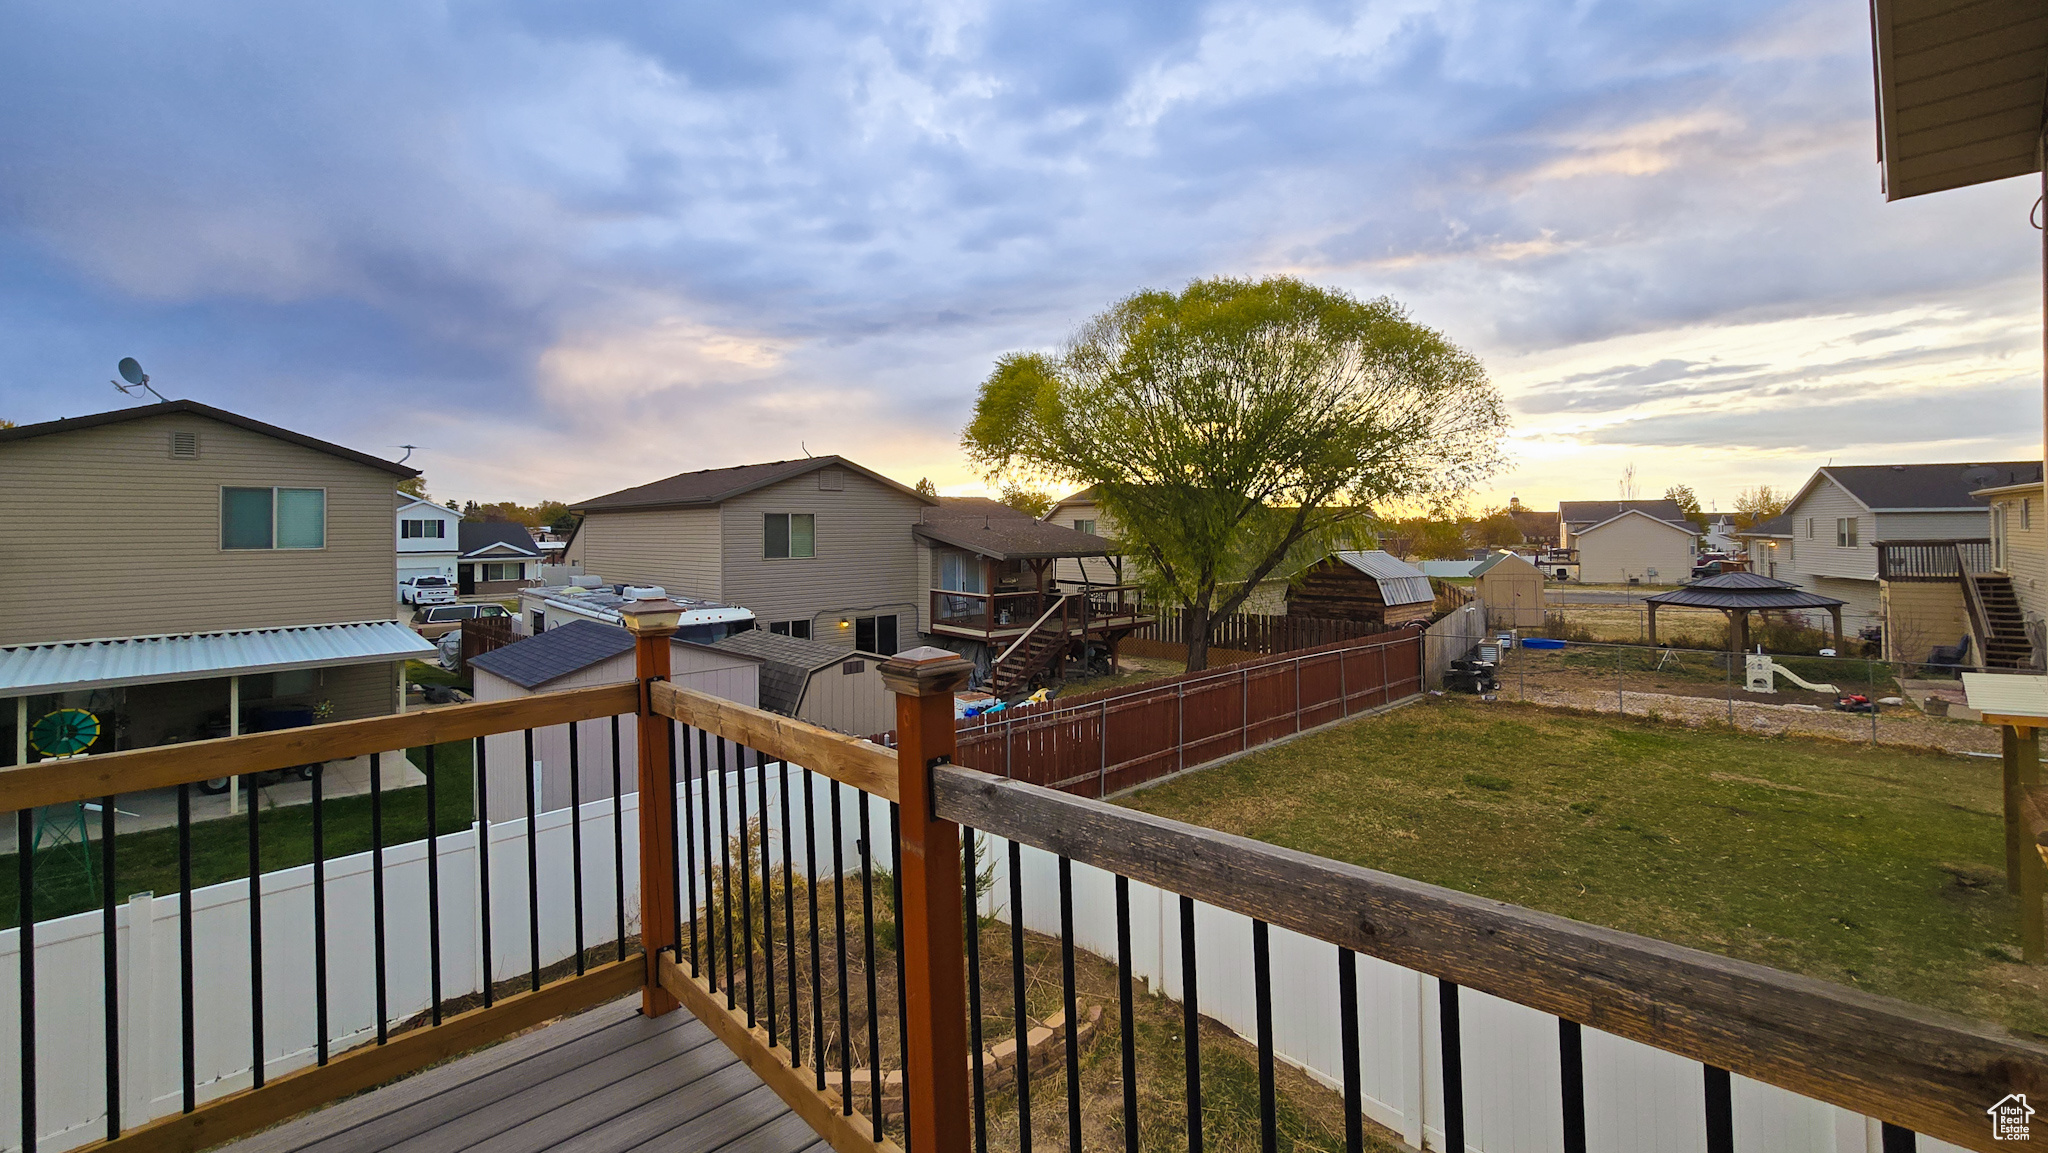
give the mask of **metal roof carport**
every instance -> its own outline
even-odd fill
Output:
[[[15,696],[280,671],[438,657],[436,646],[394,620],[207,633],[35,643],[0,648],[0,696]]]

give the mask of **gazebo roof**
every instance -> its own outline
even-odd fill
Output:
[[[1764,610],[1841,607],[1846,601],[1808,592],[1791,583],[1747,572],[1734,572],[1704,579],[1682,588],[1645,597],[1645,603],[1661,606],[1694,607],[1727,610]]]

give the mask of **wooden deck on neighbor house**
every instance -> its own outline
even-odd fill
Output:
[[[459,1150],[607,1153],[656,1148],[704,1153],[823,1153],[830,1148],[706,1027],[683,1009],[653,1020],[639,1016],[637,994],[546,1026],[223,1147],[236,1153],[365,1153],[388,1150],[446,1153]]]

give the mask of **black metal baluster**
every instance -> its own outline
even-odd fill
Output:
[[[1729,1071],[1712,1065],[1703,1065],[1705,1094],[1706,1153],[1734,1153],[1734,1137],[1732,1107],[1732,1085]]]
[[[1191,1153],[1202,1153],[1203,1137],[1199,1042],[1200,1026],[1196,948],[1195,902],[1184,894],[1180,899],[1180,925],[1182,956],[1185,1079],[1186,1085],[1188,1147]]]
[[[751,850],[745,775],[748,750],[745,745],[735,745],[735,757],[738,776],[736,795],[738,824],[742,937],[741,955],[744,962],[746,983],[744,997],[747,1021],[751,1029],[756,1023],[755,988],[754,931],[751,896],[752,875]]]
[[[424,745],[426,757],[425,771],[426,835],[428,892],[428,941],[430,968],[430,1011],[432,1025],[442,1024],[442,970],[438,851],[438,792],[435,744]]]
[[[1584,1087],[1583,1041],[1581,1025],[1560,1017],[1559,1028],[1561,1068],[1561,1098],[1562,1128],[1565,1153],[1587,1153],[1587,1140]]]
[[[802,1068],[800,1049],[801,1033],[797,940],[795,918],[795,895],[793,861],[793,830],[789,786],[789,765],[785,758],[780,763],[780,802],[783,836],[785,940],[788,957],[788,989],[789,1045],[791,1064],[798,1069]]]
[[[684,851],[678,860],[679,869],[683,860],[690,862],[686,871],[687,901],[689,908],[689,939],[691,971],[693,975],[701,975],[699,947],[699,910],[697,894],[698,870],[697,866],[695,822],[696,801],[693,792],[702,792],[707,804],[709,793],[704,790],[700,772],[694,771],[690,750],[690,730],[686,729],[678,742],[680,746],[681,804],[681,822],[684,838]],[[677,939],[680,948],[680,934]]]
[[[1115,879],[1115,893],[1118,947],[1118,965],[1123,1096],[1123,1115],[1126,1153],[1139,1153],[1139,1128],[1137,1088],[1136,1044],[1133,999],[1133,974],[1129,889],[1129,879],[1119,874]]]
[[[1462,1075],[1462,1039],[1459,1010],[1459,987],[1454,982],[1439,980],[1440,1044],[1443,1073],[1443,1099],[1445,1148],[1461,1151],[1465,1149],[1464,1090]]]
[[[822,962],[816,851],[814,777],[810,768],[803,771],[808,901],[812,1023],[812,1050],[816,1075],[815,1088],[821,1092],[825,1089],[825,1072],[827,1058],[825,1036],[825,1006],[822,984]]]
[[[615,877],[615,960],[623,961],[626,922],[624,893],[625,879],[623,844],[621,743],[620,716],[614,715],[610,719],[612,786],[612,810]]]
[[[873,849],[871,837],[869,795],[856,789],[855,796],[858,807],[858,831],[859,835],[864,939],[864,961],[869,1050],[868,1055],[873,1113],[871,1118],[877,1142],[882,1138],[882,1076],[879,1046],[879,1018],[877,1008],[877,983],[874,931],[875,917],[872,876]]]
[[[524,729],[524,773],[527,873],[529,904],[528,915],[530,954],[530,988],[536,992],[540,987],[540,934],[537,855],[537,825],[539,813],[539,799],[537,793],[532,730]]]
[[[895,931],[893,935],[897,977],[896,983],[899,1049],[907,1066],[907,1005],[906,1000],[902,898],[902,861],[900,827],[900,804],[890,802],[890,829],[892,856],[891,892]],[[906,1153],[910,1153],[910,1133],[908,1124],[912,1087],[907,1073],[903,1081],[902,1113],[903,1119],[903,1147]]]
[[[569,743],[569,770],[572,856],[573,931],[575,955],[575,973],[580,976],[586,972],[585,953],[583,860],[581,828],[580,762],[578,723],[572,722],[567,726]]]
[[[770,1047],[777,1045],[779,1036],[776,990],[773,894],[774,890],[771,861],[768,786],[765,760],[757,753],[755,770],[757,779],[758,811],[761,827],[759,838],[761,877],[763,890],[762,923],[767,1032]]]
[[[713,785],[708,732],[698,729],[698,774],[700,782],[704,890],[703,903],[705,962],[710,989],[715,992],[720,988],[717,958],[721,930],[716,930],[718,909],[716,896],[712,887],[714,871],[714,846],[711,823]]]
[[[1061,962],[1063,1006],[1065,1021],[1065,1042],[1066,1090],[1068,1109],[1068,1149],[1076,1153],[1081,1149],[1080,1066],[1078,1040],[1078,1015],[1072,893],[1072,862],[1062,855],[1058,860],[1058,881],[1061,927]],[[1026,1050],[1020,1050],[1020,1060]]]
[[[36,1028],[34,874],[36,843],[33,808],[17,811],[17,872],[19,917],[18,946],[19,953],[18,974],[20,1076],[20,1112],[23,1150],[35,1150],[39,1142]]]
[[[1887,1122],[1881,1124],[1880,1132],[1881,1144],[1881,1153],[1917,1153],[1917,1136],[1913,1131]]]
[[[1338,952],[1340,1031],[1347,1153],[1364,1153],[1364,1139],[1362,1107],[1362,1060],[1360,1047],[1359,1013],[1356,954],[1341,947]]]
[[[261,864],[259,808],[255,791],[251,788],[249,796],[247,839],[248,871],[248,912],[250,967],[250,1014],[252,1069],[252,1087],[261,1088],[265,1082],[265,1020],[263,972]],[[111,894],[111,875],[107,885]],[[105,810],[111,813],[111,801]]]
[[[316,1044],[316,1065],[326,1065],[329,1055],[329,1020],[326,925],[324,820],[324,762],[315,766],[311,787],[311,800],[314,933]]]
[[[1026,989],[1025,938],[1020,843],[1010,839],[1008,845],[1014,1025],[1013,1041],[1018,1099],[1020,1153],[1031,1153],[1030,1049]]]
[[[475,792],[477,800],[476,823],[479,877],[480,946],[483,978],[482,1003],[488,1009],[494,1002],[494,982],[490,847],[490,832],[487,751],[486,737],[477,737],[473,743]]]
[[[980,929],[977,887],[979,876],[977,834],[972,828],[963,827],[964,871],[963,902],[970,1016],[971,1069],[976,1153],[987,1153],[987,1127],[983,1016],[980,982]]]
[[[1271,969],[1268,925],[1260,920],[1253,920],[1252,928],[1255,1006],[1260,1094],[1260,1131],[1262,1153],[1277,1153],[1278,1144],[1273,1021],[1271,993]],[[1451,1149],[1462,1149],[1462,1145],[1450,1145]]]
[[[192,891],[190,784],[180,784],[178,798],[178,832],[180,931],[179,949],[180,973],[182,1102],[184,1112],[191,1113],[196,1107],[196,1011],[194,989],[194,947]]]
[[[370,757],[373,921],[374,978],[377,1044],[388,1043],[388,990],[386,962],[385,892],[383,862],[383,836],[381,782],[381,754],[373,752]]]
[[[109,1141],[118,1136],[121,1130],[120,1033],[118,1003],[117,907],[115,901],[115,880],[116,796],[109,795],[101,799],[101,836],[103,1019],[107,1127],[106,1136]],[[32,928],[29,950],[23,952],[23,957],[32,957]]]
[[[733,941],[730,800],[728,787],[725,738],[720,737],[715,740],[719,802],[719,859],[722,863],[720,874],[721,889],[720,894],[721,905],[718,935],[722,944],[726,981],[726,1009],[734,1009],[736,1005],[734,985],[738,978],[734,960]]]
[[[851,1084],[851,1055],[850,1012],[845,941],[844,865],[842,848],[843,828],[841,805],[841,783],[835,779],[831,784],[830,803],[834,875],[835,944],[837,956],[837,979],[840,1049],[840,1088],[843,1115],[851,1116],[853,1110],[853,1088]]]

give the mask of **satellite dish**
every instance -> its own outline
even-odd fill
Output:
[[[121,377],[131,385],[142,385],[147,383],[149,379],[137,360],[131,357],[124,357],[119,362],[117,368]]]
[[[1981,465],[1968,468],[1962,474],[1962,479],[1969,490],[1975,490],[1991,486],[1999,479],[1999,472],[1996,468]]]

